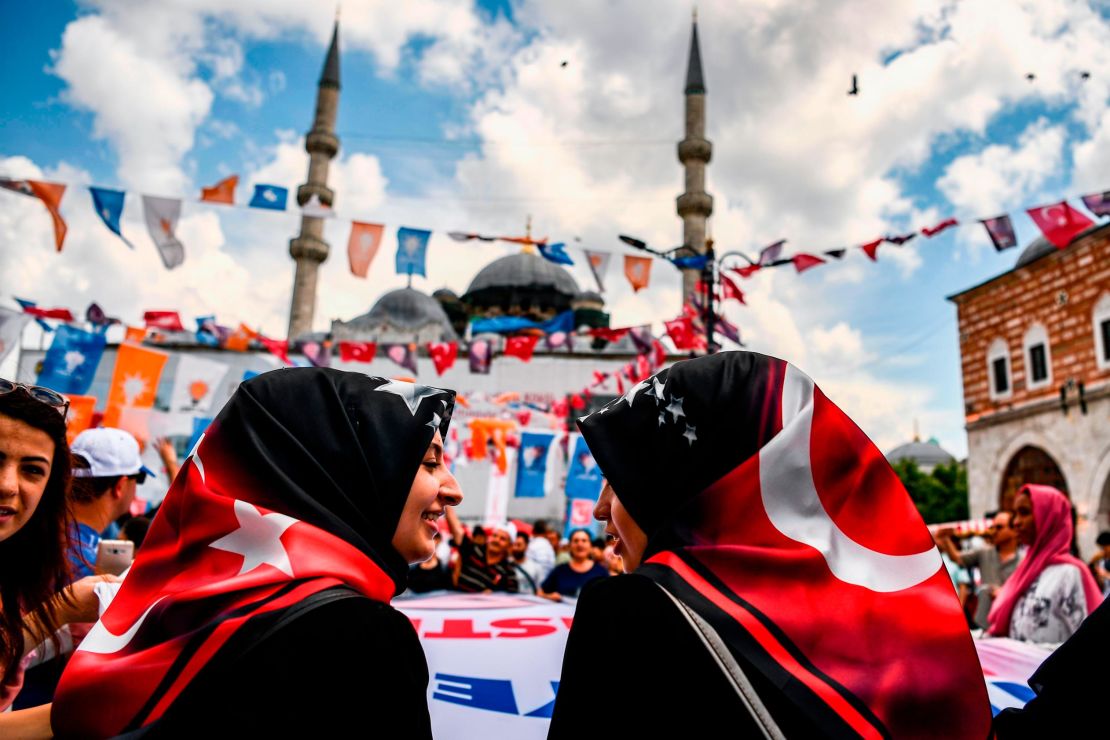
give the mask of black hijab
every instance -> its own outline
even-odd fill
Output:
[[[390,544],[418,467],[436,431],[446,438],[456,395],[453,391],[326,368],[288,368],[262,374],[242,384],[215,420],[223,448],[235,456],[239,468],[253,475],[263,498],[259,503],[310,523],[345,540],[378,562],[395,581],[398,594],[405,589],[408,566]]]

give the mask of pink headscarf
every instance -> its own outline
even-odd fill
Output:
[[[1087,603],[1087,614],[1091,613],[1101,602],[1102,598],[1096,583],[1084,562],[1069,553],[1073,534],[1070,502],[1061,492],[1050,486],[1028,484],[1020,489],[1018,495],[1027,494],[1031,498],[1036,532],[1034,541],[1012,575],[1005,583],[994,602],[988,616],[989,625],[988,633],[997,636],[1008,636],[1013,610],[1018,600],[1028,589],[1047,566],[1058,564],[1070,564],[1079,569]]]

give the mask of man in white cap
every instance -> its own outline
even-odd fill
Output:
[[[95,428],[81,432],[70,447],[74,458],[73,481],[70,500],[76,523],[74,542],[70,557],[75,579],[92,574],[101,535],[113,521],[129,511],[137,486],[154,473],[142,464],[138,442],[131,434],[117,428]]]

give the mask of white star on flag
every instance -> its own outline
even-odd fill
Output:
[[[666,407],[666,410],[672,414],[672,420],[676,422],[679,417],[686,417],[682,405],[682,397],[674,396]]]
[[[696,429],[693,425],[687,424],[686,430],[684,432],[682,436],[686,438],[690,446],[695,442],[697,438],[696,433]]]
[[[283,533],[299,520],[280,513],[273,513],[262,515],[258,509],[250,503],[235,499],[234,504],[235,515],[240,525],[238,529],[210,543],[211,548],[243,555],[244,561],[238,575],[243,575],[267,563],[292,578],[294,574],[287,552],[280,539]]]
[[[438,430],[442,421],[442,417],[437,413],[433,412],[432,418],[426,425],[434,430]]]
[[[395,380],[389,380],[373,390],[387,392],[398,396],[405,402],[414,417],[423,399],[441,393],[441,389]]]
[[[647,381],[640,381],[625,394],[620,399],[624,401],[631,407],[634,400],[635,395],[640,391],[649,385]]]
[[[664,384],[660,382],[657,376],[653,376],[651,379],[653,386],[653,391],[659,403],[665,401],[664,392]]]

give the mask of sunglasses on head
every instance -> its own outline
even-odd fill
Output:
[[[67,415],[70,402],[62,395],[48,388],[16,382],[0,378],[0,396],[22,390],[33,399],[59,410],[63,417]]]
[[[139,472],[133,475],[127,476],[136,481],[136,485],[143,485],[147,478],[147,472],[140,470]]]

